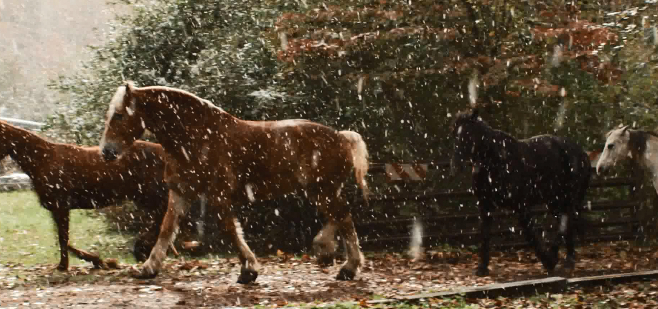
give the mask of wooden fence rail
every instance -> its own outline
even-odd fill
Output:
[[[401,180],[393,180],[385,174],[392,169],[380,163],[372,164],[369,173],[375,194],[370,197],[369,207],[364,207],[360,201],[360,194],[350,191],[350,200],[356,201],[354,215],[357,230],[364,250],[398,249],[407,247],[411,236],[411,227],[414,222],[422,223],[423,230],[423,243],[425,247],[448,245],[461,247],[479,244],[479,215],[476,205],[477,201],[470,190],[470,172],[466,170],[457,178],[447,176],[449,165],[447,161],[424,163],[413,179]],[[587,222],[583,241],[593,241],[628,240],[642,236],[637,212],[641,204],[635,193],[638,181],[630,177],[599,178],[594,172],[585,206]],[[521,246],[526,245],[524,238],[520,235],[516,217],[510,210],[496,210],[492,215],[494,219],[492,230],[492,245],[500,247]],[[558,220],[542,205],[538,205],[530,210],[536,221],[536,232],[551,240]],[[7,191],[32,188],[29,182],[4,183],[0,184],[0,191]],[[404,174],[398,174],[394,179],[404,178]],[[298,220],[305,220],[305,216],[301,216]],[[303,229],[305,223],[300,223]]]
[[[438,190],[414,190],[413,188],[422,186],[422,182],[409,180],[392,180],[386,174],[389,169],[383,164],[373,163],[368,173],[374,178],[386,178],[389,186],[405,187],[404,191],[389,190],[385,193],[371,196],[369,208],[375,210],[355,215],[356,227],[365,250],[398,249],[408,246],[411,235],[411,227],[414,222],[420,223],[423,228],[422,238],[425,246],[432,246],[448,244],[460,247],[479,244],[479,213],[477,212],[476,199],[470,190],[470,178],[460,186],[448,183],[449,161],[423,163],[428,168],[426,182],[441,179],[446,179],[447,188]],[[641,203],[635,195],[637,180],[630,177],[599,178],[594,172],[584,207],[585,211],[584,240],[590,242],[634,239],[640,236],[640,221],[636,215]],[[500,247],[521,246],[527,245],[520,232],[516,217],[510,210],[500,209],[493,212],[492,245]],[[536,205],[531,212],[536,221],[536,232],[551,240],[558,220],[542,205]],[[391,207],[403,203],[405,207]],[[616,193],[604,192],[616,189]]]

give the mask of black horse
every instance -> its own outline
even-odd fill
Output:
[[[455,148],[451,163],[451,172],[463,166],[464,160],[473,162],[472,188],[478,199],[481,219],[481,233],[482,241],[479,254],[480,260],[476,273],[479,277],[489,275],[488,266],[490,258],[490,232],[492,221],[491,213],[495,207],[508,207],[516,212],[525,237],[534,249],[538,257],[547,271],[552,271],[558,262],[559,245],[564,236],[566,244],[567,258],[563,265],[564,269],[571,269],[575,266],[574,229],[578,227],[584,198],[589,185],[591,170],[590,161],[586,152],[578,145],[564,138],[548,135],[542,135],[519,141],[505,132],[493,129],[478,117],[477,108],[469,112],[463,112],[457,115],[452,132],[455,142]],[[534,233],[530,210],[531,206],[546,204],[554,215],[559,215],[560,222],[557,237],[552,244],[550,252],[545,252],[542,248],[542,243]]]

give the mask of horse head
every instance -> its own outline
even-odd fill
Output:
[[[481,122],[477,108],[473,108],[470,112],[461,112],[457,115],[452,127],[452,136],[454,139],[454,151],[452,154],[450,162],[450,174],[454,176],[459,171],[463,170],[465,160],[466,161],[470,161],[475,153],[476,149],[476,141],[481,134],[478,133],[477,124],[481,123]]]
[[[141,137],[145,130],[145,126],[139,106],[139,97],[132,82],[127,82],[118,88],[113,97],[110,103],[106,117],[105,128],[100,142],[100,146],[102,157],[107,160],[113,160],[119,157],[123,150],[130,146],[136,140]]]
[[[597,174],[604,172],[611,166],[615,166],[618,161],[628,156],[630,156],[631,152],[629,148],[630,135],[630,131],[628,130],[628,126],[624,126],[624,127],[612,130],[608,132],[605,144],[602,152],[598,160],[596,167]]]

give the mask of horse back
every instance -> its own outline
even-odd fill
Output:
[[[295,120],[289,123],[269,122],[270,126],[260,128],[255,126],[249,137],[252,145],[263,145],[259,147],[252,147],[254,151],[250,153],[252,162],[260,162],[276,170],[280,162],[289,162],[293,165],[297,164],[311,166],[315,169],[343,169],[349,159],[348,140],[342,136],[334,129],[321,124],[305,120]],[[258,158],[268,158],[263,160]]]
[[[588,155],[580,145],[566,138],[550,135],[541,135],[521,141],[526,145],[526,153],[528,156],[545,157],[551,160],[546,164],[552,164],[560,162],[559,166],[565,169],[574,169],[574,171],[578,172],[582,169],[589,171],[590,169],[590,163]]]
[[[591,171],[589,157],[580,145],[566,138],[549,135],[540,135],[522,141],[524,145],[524,157],[528,158],[526,166],[528,173],[532,174],[535,178],[546,178],[567,186],[578,186],[587,185],[589,181]]]
[[[229,170],[220,168],[216,171],[230,173],[226,175],[217,175],[218,179],[227,178],[236,183],[236,188],[243,188],[247,183],[254,186],[254,194],[261,194],[267,196],[295,190],[301,185],[302,187],[320,182],[340,184],[348,178],[352,166],[350,141],[332,128],[306,120],[283,120],[285,121],[242,122],[240,127],[227,131],[223,142],[217,143],[216,150],[208,152],[217,154],[214,165],[220,167],[230,166]]]
[[[116,161],[106,161],[101,158],[99,147],[84,147],[67,144],[52,144],[50,154],[52,159],[49,165],[39,169],[41,175],[33,176],[33,183],[49,195],[60,195],[73,197],[80,201],[80,207],[86,208],[88,203],[82,201],[93,200],[101,207],[118,199],[135,199],[141,197],[152,200],[161,199],[166,190],[163,179],[164,163],[164,152],[159,144],[137,141]],[[75,204],[72,208],[78,208]]]
[[[590,170],[589,159],[587,155],[580,146],[564,138],[548,135],[542,135],[527,139],[515,141],[507,140],[508,145],[494,149],[498,153],[490,155],[495,158],[483,165],[478,172],[473,174],[473,183],[474,189],[479,198],[492,198],[497,204],[522,205],[552,202],[555,196],[577,196],[581,191],[586,190],[589,183]]]

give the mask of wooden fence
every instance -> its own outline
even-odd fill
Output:
[[[474,196],[470,191],[470,172],[466,170],[457,177],[448,177],[449,162],[421,164],[415,167],[395,168],[378,163],[372,164],[369,172],[373,191],[369,204],[366,208],[360,200],[360,194],[352,190],[349,194],[354,206],[353,212],[361,244],[365,250],[402,249],[409,245],[412,225],[415,220],[422,225],[423,246],[427,247],[449,245],[457,247],[479,246],[479,214]],[[590,209],[584,214],[588,221],[584,240],[590,242],[618,240],[631,240],[642,236],[638,214],[641,203],[636,191],[638,181],[632,177],[623,176],[600,178],[594,172],[586,200],[586,208]],[[243,213],[264,223],[252,226],[246,225],[254,242],[263,242],[264,247],[273,244],[279,245],[293,238],[300,238],[284,249],[292,251],[309,250],[312,238],[319,229],[318,216],[306,211],[302,213],[294,211],[284,212],[294,202],[288,199],[259,207],[270,213],[275,207],[282,210],[281,215],[271,216],[266,219],[254,217],[254,213]],[[525,246],[525,241],[519,232],[516,215],[504,208],[493,212],[492,247]],[[558,220],[551,215],[543,205],[538,205],[531,210],[536,221],[536,232],[551,240]],[[31,188],[28,183],[0,184],[0,191]],[[295,232],[280,228],[291,223],[296,226]],[[313,205],[302,205],[300,209],[313,209]],[[396,175],[386,175],[397,170]],[[275,232],[280,230],[282,234],[277,236]]]
[[[470,171],[464,171],[461,181],[446,177],[450,162],[427,164],[427,175],[424,181],[412,180],[389,180],[398,178],[386,175],[392,169],[382,164],[373,164],[369,172],[374,178],[386,178],[388,188],[372,196],[368,207],[355,212],[355,220],[361,243],[365,250],[398,249],[409,245],[412,224],[416,221],[422,226],[422,236],[424,246],[450,245],[460,247],[479,245],[479,213],[477,207],[477,201],[470,189]],[[587,221],[585,228],[584,241],[591,242],[634,239],[641,236],[640,221],[637,214],[641,203],[636,194],[638,181],[636,177],[615,176],[602,179],[593,171],[589,189],[586,200],[584,217]],[[503,247],[525,246],[526,242],[520,233],[516,215],[506,209],[499,209],[493,212],[492,239],[492,246]],[[536,231],[550,240],[556,231],[557,219],[549,213],[544,205],[538,205],[532,208],[533,217],[537,220]],[[445,189],[432,189],[445,186]]]
[[[32,185],[29,179],[25,177],[16,177],[4,176],[0,175],[0,192],[6,192],[19,190],[23,190],[32,189]]]

